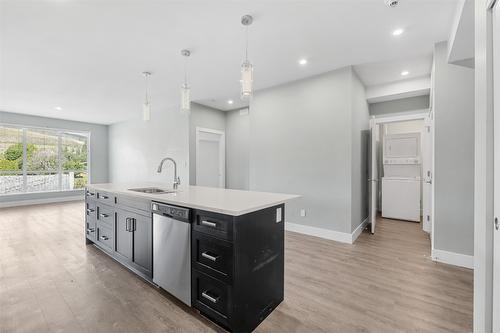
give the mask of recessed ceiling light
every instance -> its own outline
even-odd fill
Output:
[[[398,36],[404,33],[404,29],[398,28],[399,29],[395,29],[392,33],[393,36]]]
[[[300,65],[306,65],[308,62],[308,60],[304,58],[302,59],[301,59],[298,61]]]
[[[235,102],[232,100],[228,100],[227,103],[231,105],[232,104]]]
[[[405,71],[407,70],[401,72],[402,77],[403,76],[407,76],[409,73],[409,71]]]
[[[62,109],[62,107],[58,106],[57,106],[53,108],[56,110],[59,111],[63,110]]]

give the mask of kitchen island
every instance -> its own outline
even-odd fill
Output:
[[[163,184],[137,184],[99,184],[89,185],[86,190],[86,211],[85,228],[87,244],[93,244],[141,277],[162,288],[216,323],[233,332],[250,332],[264,320],[284,298],[284,230],[285,202],[298,197],[293,195],[192,186],[173,191]]]

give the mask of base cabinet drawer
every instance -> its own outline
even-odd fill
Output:
[[[231,300],[231,287],[223,282],[195,270],[192,271],[192,302],[198,310],[215,321],[220,323],[225,326],[228,325],[232,307]]]
[[[232,240],[233,236],[233,228],[232,217],[227,215],[219,214],[211,212],[196,210],[194,214],[193,229],[199,232],[205,233],[213,236],[219,238],[227,240]]]
[[[212,276],[227,283],[231,284],[232,280],[233,264],[233,247],[232,243],[215,238],[199,232],[193,231],[192,240],[192,262],[196,269]]]
[[[86,237],[92,241],[95,241],[96,239],[96,221],[94,218],[86,217],[85,229]]]
[[[100,223],[100,224],[105,226],[109,228],[113,228],[114,221],[114,217],[115,213],[113,208],[105,205],[99,205],[101,204],[97,205],[97,219]]]
[[[113,251],[114,238],[113,235],[113,228],[109,228],[98,221],[97,224],[96,242],[102,247],[111,252]]]

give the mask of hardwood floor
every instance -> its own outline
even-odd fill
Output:
[[[257,332],[471,332],[472,322],[473,274],[471,270],[435,263],[430,260],[429,240],[419,224],[380,219],[377,234],[363,233],[353,246],[288,232],[286,238],[285,301],[257,328]],[[83,231],[84,207],[82,201],[59,204],[0,209],[0,332],[219,332],[223,331],[191,309],[136,276],[94,247],[85,245]]]

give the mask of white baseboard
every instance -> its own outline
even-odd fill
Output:
[[[0,203],[0,208],[15,207],[19,206],[32,205],[43,204],[63,202],[74,201],[80,201],[84,200],[84,198],[83,193],[82,195],[76,196],[61,197],[51,198],[45,198],[26,200],[13,201]]]
[[[467,268],[472,269],[474,268],[474,258],[473,256],[456,253],[442,250],[434,249],[432,253],[432,260],[439,262],[453,265]]]
[[[351,234],[322,228],[286,222],[285,225],[285,230],[313,236],[336,241],[344,243],[351,244],[352,240]]]
[[[368,216],[351,234],[351,243],[352,245],[361,234],[363,230],[364,230],[368,223]]]

